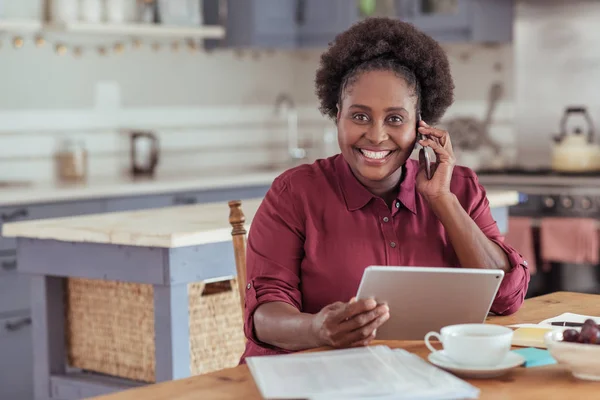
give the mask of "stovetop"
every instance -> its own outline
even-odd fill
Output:
[[[514,189],[531,194],[564,194],[568,193],[591,194],[600,196],[600,173],[596,172],[587,172],[575,173],[559,172],[546,168],[531,169],[513,168],[498,170],[480,170],[476,171],[480,183],[487,187],[495,189]]]

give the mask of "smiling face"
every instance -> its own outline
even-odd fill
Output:
[[[392,71],[375,70],[362,73],[342,94],[337,117],[338,141],[342,154],[359,181],[376,195],[383,195],[397,186],[402,173],[402,167],[413,151],[416,140],[416,128],[417,120],[416,109],[417,99],[414,88],[410,87],[405,80]]]

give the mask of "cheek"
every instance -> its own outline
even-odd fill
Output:
[[[338,124],[337,130],[338,132],[338,142],[340,146],[347,145],[351,145],[357,142],[364,133],[364,129],[359,126],[348,121],[341,120]]]
[[[416,142],[416,132],[409,128],[405,129],[399,129],[395,132],[391,132],[390,135],[392,139],[399,147],[404,148],[413,147]]]

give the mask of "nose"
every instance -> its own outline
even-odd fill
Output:
[[[364,137],[374,144],[379,144],[389,139],[389,137],[385,130],[385,127],[381,124],[372,124],[368,129]]]

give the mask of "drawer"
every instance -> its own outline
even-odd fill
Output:
[[[106,205],[106,212],[112,212],[127,211],[136,210],[167,207],[171,205],[171,196],[167,195],[149,195],[147,196],[140,196],[121,198],[108,199]]]
[[[28,220],[65,217],[70,216],[90,214],[97,213],[101,213],[105,211],[105,201],[81,201],[77,202],[64,202],[45,204],[37,204],[20,206],[6,207],[0,208],[0,223],[6,223],[24,220]]]
[[[83,201],[79,202],[66,202],[46,204],[37,204],[20,206],[0,207],[0,229],[3,223],[7,223],[28,220],[51,218],[56,218],[97,213],[104,213],[106,206],[104,201]],[[0,237],[0,251],[11,250],[16,248],[16,238],[6,238]]]
[[[260,198],[264,197],[270,186],[258,186],[256,187],[248,187],[228,188],[196,192],[180,193],[172,195],[172,205],[181,205],[201,203],[220,202],[218,201],[226,202],[231,200],[255,198]]]
[[[0,253],[7,251],[12,251],[16,250],[16,238],[10,237],[1,237],[0,235]],[[0,233],[1,231],[2,226],[0,223]]]
[[[7,257],[0,257],[0,314],[7,312],[12,312],[22,310],[28,310],[30,307],[30,275],[18,273],[16,270],[17,263],[16,256]]]
[[[22,313],[9,316],[0,316],[0,399],[4,399],[33,400],[33,365],[31,321],[28,313]]]

